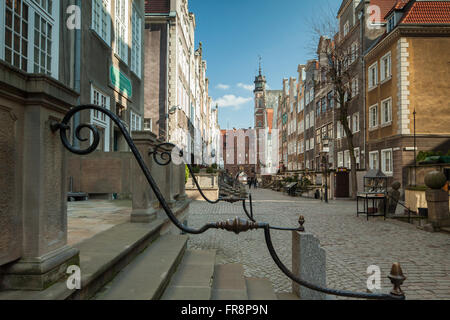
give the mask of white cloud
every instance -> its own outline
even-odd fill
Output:
[[[253,85],[249,85],[242,83],[238,83],[237,86],[241,88],[249,91],[253,91],[254,90],[254,86]]]
[[[229,85],[223,84],[219,84],[215,87],[218,89],[224,90],[228,90],[230,87]]]
[[[224,108],[229,107],[233,107],[236,109],[238,109],[243,105],[253,100],[253,98],[238,97],[234,95],[224,95],[224,96],[218,99],[213,101],[213,105],[219,105],[219,107]]]

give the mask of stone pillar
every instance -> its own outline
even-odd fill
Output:
[[[154,174],[156,182],[161,192],[169,206],[173,208],[176,202],[173,196],[174,196],[171,190],[171,184],[172,186],[174,172],[173,167],[173,163],[166,165],[160,165],[155,162],[152,168],[152,174]],[[164,146],[164,148],[160,148],[159,152],[171,152],[173,149],[167,146]],[[158,158],[161,163],[165,163],[165,160],[160,158],[158,154]],[[156,143],[163,143],[159,139]],[[160,207],[160,204],[157,205]]]
[[[293,232],[292,235],[292,267],[293,273],[308,282],[325,287],[326,285],[326,253],[324,249],[320,247],[319,240],[312,235],[307,233]],[[326,294],[309,289],[299,285],[293,281],[292,286],[293,293],[303,300],[326,300]]]
[[[132,185],[132,205],[131,222],[140,223],[148,223],[156,219],[156,213],[155,204],[156,198],[142,170],[136,160],[132,157],[133,164],[132,167],[133,172]],[[147,131],[143,132],[133,132],[133,141],[141,154],[152,175],[154,171],[153,169],[154,165],[153,157],[149,155],[149,151],[155,146],[156,138],[156,135],[150,132]]]
[[[429,173],[425,177],[425,184],[430,188],[426,192],[426,198],[428,206],[428,221],[431,225],[434,230],[439,231],[440,228],[450,226],[449,201],[449,197],[448,192],[442,189],[446,183],[446,177],[442,172],[434,171]]]
[[[178,200],[181,201],[183,201],[187,199],[186,188],[186,166],[184,163],[180,165],[180,173],[178,178],[179,190]]]
[[[182,172],[181,171],[181,167],[180,165],[176,165],[173,161],[170,165],[171,165],[173,174],[172,176],[171,185],[171,198],[178,200],[179,194],[179,176]]]
[[[66,162],[67,152],[62,145],[59,132],[52,132],[50,125],[54,122],[60,122],[66,112],[75,104],[77,94],[61,84],[45,76],[18,75],[12,70],[0,70],[0,91],[7,87],[2,84],[2,76],[7,74],[7,84],[17,88],[11,96],[7,91],[0,93],[0,160],[1,187],[4,181],[12,183],[6,189],[0,187],[0,290],[43,290],[62,279],[70,265],[79,265],[78,250],[67,245],[67,173]],[[17,162],[11,162],[11,157],[20,156]],[[2,129],[13,129],[5,135]],[[7,258],[17,258],[13,261]]]

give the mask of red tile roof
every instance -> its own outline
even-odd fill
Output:
[[[170,9],[170,5],[169,0],[145,0],[145,13],[169,13]]]
[[[411,7],[401,20],[401,24],[450,24],[450,1],[416,1]]]
[[[370,3],[371,6],[378,6],[380,9],[380,17],[374,16],[375,20],[376,23],[385,22],[384,18],[389,11],[398,3],[398,0],[371,0]]]

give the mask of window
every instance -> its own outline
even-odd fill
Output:
[[[328,98],[324,97],[321,99],[321,103],[322,113],[325,113],[327,108],[327,99]]]
[[[344,165],[344,163],[343,152],[338,152],[338,167],[342,168]]]
[[[55,22],[59,17],[59,1],[54,3],[52,0],[31,1],[17,0],[10,0],[1,2],[0,7],[2,10],[0,17],[4,16],[4,24],[0,25],[0,56],[8,63],[26,72],[48,74],[58,79],[58,53],[59,47],[58,43],[59,27]]]
[[[110,0],[92,0],[92,29],[110,46],[111,35],[110,10]]]
[[[314,99],[314,88],[311,88],[310,91],[310,101],[311,103]]]
[[[305,103],[307,106],[310,102],[309,99],[310,101],[310,96],[309,92],[306,92],[305,99]]]
[[[390,52],[381,58],[380,69],[380,81],[383,81],[388,79],[391,78],[391,54]]]
[[[390,98],[383,101],[382,100],[381,117],[381,124],[384,125],[390,124],[392,121],[392,99]]]
[[[351,165],[350,152],[351,151],[348,150],[344,151],[344,165],[346,168],[351,169]]]
[[[5,61],[26,72],[28,69],[28,60],[29,28],[29,20],[30,18],[28,5],[21,1],[16,0],[12,1],[6,1],[5,16]],[[38,42],[39,38],[37,38]]]
[[[329,92],[327,96],[327,102],[329,109],[333,109],[334,105],[334,97],[333,92]]]
[[[306,141],[306,149],[304,150],[309,151],[310,149],[310,141],[308,138]]]
[[[381,168],[384,174],[388,175],[392,175],[393,173],[393,166],[392,149],[381,150]]]
[[[359,43],[355,42],[351,45],[351,55],[350,62],[352,63],[356,61],[359,55],[358,48],[358,44]]]
[[[378,125],[378,105],[374,105],[369,108],[369,128],[372,129],[376,128]]]
[[[305,124],[305,128],[308,129],[310,128],[310,118],[309,114],[306,115]]]
[[[359,148],[355,148],[354,151],[356,162],[357,167],[359,170],[360,166],[360,148],[358,147]]]
[[[328,127],[328,136],[329,140],[332,140],[334,137],[333,128],[333,124],[329,124]]]
[[[94,88],[92,90],[92,104],[102,107],[109,110],[110,108],[110,98],[105,95],[98,90]],[[97,110],[92,110],[93,114],[93,119],[101,122],[106,123],[106,115],[103,113]]]
[[[378,83],[378,65],[379,64],[375,63],[369,67],[369,89],[374,88]]]
[[[344,32],[343,36],[345,37],[347,35],[349,31],[349,22],[347,21],[344,25]]]
[[[359,79],[355,78],[353,79],[352,80],[352,88],[351,86],[352,94],[352,98],[358,95],[359,93],[359,87],[358,80]]]
[[[373,170],[377,170],[379,169],[379,165],[378,160],[379,155],[378,151],[374,151],[369,153],[369,168]]]
[[[314,148],[314,144],[315,146],[314,142],[314,138],[311,138],[310,141],[310,149],[313,150]]]
[[[142,34],[142,19],[134,6],[133,5],[132,26],[132,40],[131,63],[131,70],[139,77],[141,77],[141,63],[142,59],[141,55],[142,49],[141,50]]]
[[[354,114],[352,118],[353,118],[353,126],[352,124],[353,129],[353,133],[356,133],[360,131],[359,114],[359,112],[358,112]]]
[[[298,133],[300,134],[304,132],[304,120],[301,120],[298,125]]]
[[[315,120],[314,119],[314,111],[311,111],[310,114],[310,127],[314,127]]]
[[[131,119],[130,123],[131,131],[141,131],[142,127],[141,122],[141,116],[140,116],[132,111],[131,112]]]
[[[144,131],[152,131],[152,120],[151,118],[148,118],[144,119]]]
[[[337,139],[341,139],[342,137],[342,125],[340,121],[338,121],[337,124]]]
[[[388,34],[390,32],[395,28],[395,14],[393,14],[388,20],[387,29]]]
[[[321,111],[321,106],[320,101],[316,103],[317,118],[318,116],[319,118]]]
[[[123,61],[128,65],[128,0],[116,0],[115,3],[115,52],[119,57]]]
[[[97,110],[91,110],[91,123],[98,127],[104,129],[104,137],[102,146],[99,145],[99,149],[109,153],[110,145],[110,122],[109,118],[107,118],[105,114]],[[91,89],[91,104],[102,107],[110,111],[110,97],[104,94],[99,90],[92,86]],[[90,138],[92,143],[93,136],[92,133]]]
[[[316,143],[319,144],[321,143],[321,130],[319,129],[320,130],[316,130]]]

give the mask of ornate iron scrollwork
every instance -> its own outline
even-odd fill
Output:
[[[72,118],[76,113],[88,110],[96,110],[108,116],[117,126],[123,135],[125,139],[156,197],[170,220],[177,228],[186,233],[191,234],[201,234],[211,229],[217,229],[237,233],[246,232],[252,230],[264,229],[265,240],[270,254],[275,263],[286,276],[300,285],[310,289],[332,295],[368,299],[378,299],[401,300],[405,300],[405,293],[400,289],[405,279],[400,264],[394,264],[389,277],[394,287],[390,294],[381,294],[363,293],[331,289],[318,286],[308,282],[293,274],[282,262],[279,258],[274,248],[271,237],[271,230],[292,231],[304,231],[304,227],[305,219],[300,215],[298,228],[286,228],[272,227],[266,223],[259,223],[254,219],[252,201],[251,195],[249,195],[250,207],[250,212],[247,211],[245,199],[235,198],[220,198],[216,201],[212,201],[207,198],[202,191],[190,165],[188,167],[194,182],[204,199],[213,204],[223,201],[230,202],[234,202],[243,201],[243,207],[246,214],[250,220],[238,218],[223,222],[209,223],[198,229],[190,228],[180,223],[167,203],[127,130],[120,119],[112,112],[104,108],[93,105],[84,105],[73,108],[69,111],[64,118],[61,123],[52,123],[51,128],[52,132],[60,131],[61,140],[63,144],[70,152],[80,155],[86,155],[95,151],[99,145],[100,139],[100,134],[96,127],[90,124],[82,124],[75,128],[75,136],[78,140],[86,142],[89,139],[81,138],[81,130],[87,129],[92,133],[93,137],[92,143],[85,149],[78,149],[72,146],[67,137],[67,133],[70,128],[69,124]],[[164,166],[170,164],[172,160],[172,154],[167,150],[176,146],[169,143],[164,143],[157,146],[148,154],[153,156],[156,163]],[[158,160],[158,151],[161,150]],[[183,156],[181,149],[180,156]]]

